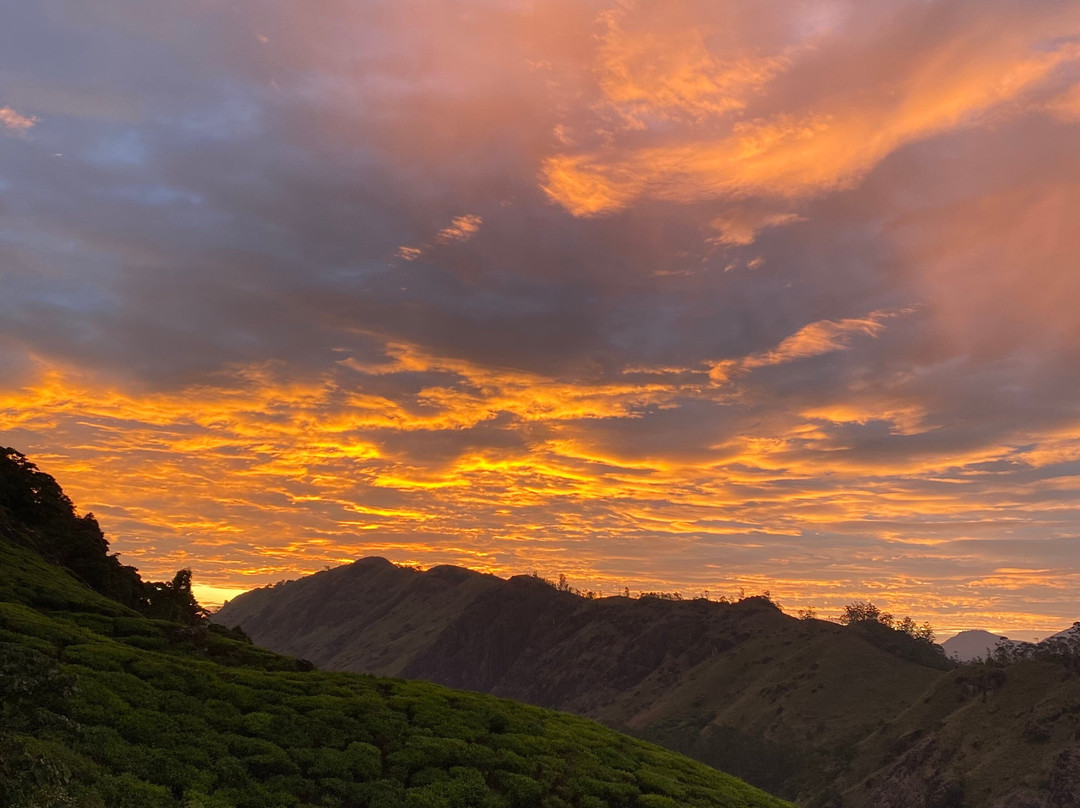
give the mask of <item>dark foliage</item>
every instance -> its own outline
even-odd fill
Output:
[[[116,555],[109,553],[109,544],[93,514],[77,515],[75,508],[54,478],[40,470],[21,453],[9,447],[0,447],[0,535],[34,549],[50,562],[64,568],[95,591],[147,616],[193,625],[204,619],[205,614],[191,593],[191,570],[179,570],[171,582],[144,582],[135,567],[121,564]]]
[[[867,640],[879,648],[897,657],[930,667],[947,670],[953,666],[941,646],[934,643],[934,632],[930,623],[917,624],[910,616],[898,621],[870,601],[857,601],[846,606],[843,614],[839,618],[839,622],[857,631]]]
[[[1024,643],[1014,642],[1004,639],[998,642],[989,661],[992,664],[1003,666],[1027,660],[1037,660],[1061,665],[1069,675],[1080,675],[1080,621],[1074,623],[1070,630],[1062,636],[1055,636],[1038,643]]]

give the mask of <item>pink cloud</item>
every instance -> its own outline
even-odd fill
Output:
[[[21,114],[9,106],[0,107],[0,128],[19,134],[24,133],[38,123],[39,119],[34,116]]]

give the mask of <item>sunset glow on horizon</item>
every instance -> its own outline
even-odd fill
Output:
[[[5,6],[0,40],[0,443],[24,452],[99,520],[114,550],[153,579],[188,565],[203,603],[372,554],[423,567],[452,563],[506,576],[534,571],[606,594],[658,590],[716,597],[767,591],[789,611],[810,607],[831,618],[855,598],[934,624],[940,635],[975,627],[1019,637],[1056,633],[1080,617],[1080,2],[956,0],[505,0],[236,3],[45,0]]]

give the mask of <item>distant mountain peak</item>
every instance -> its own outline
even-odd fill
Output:
[[[941,644],[948,656],[961,662],[970,662],[988,658],[992,656],[997,645],[1002,642],[1023,645],[1023,641],[1014,641],[1003,635],[996,634],[980,629],[963,631]]]

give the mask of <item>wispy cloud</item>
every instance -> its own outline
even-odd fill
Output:
[[[876,311],[862,318],[849,318],[837,321],[825,320],[810,323],[784,339],[775,348],[741,358],[724,360],[712,364],[709,373],[712,378],[719,381],[726,381],[735,375],[759,368],[773,366],[849,348],[854,338],[860,335],[875,337],[884,329],[886,320],[906,312]]]
[[[434,238],[435,244],[446,245],[466,242],[472,239],[479,231],[484,219],[480,215],[467,214],[460,216],[454,217],[449,225],[438,230]],[[400,246],[396,251],[395,256],[406,261],[415,261],[433,247],[431,243],[426,242],[413,246]]]
[[[718,245],[733,246],[747,246],[753,244],[762,229],[779,226],[805,220],[796,213],[768,213],[764,212],[735,210],[726,213],[714,219],[710,224],[719,233],[709,241]]]
[[[483,221],[482,217],[472,214],[456,217],[449,226],[440,230],[437,235],[437,240],[443,243],[468,241],[477,234]]]

